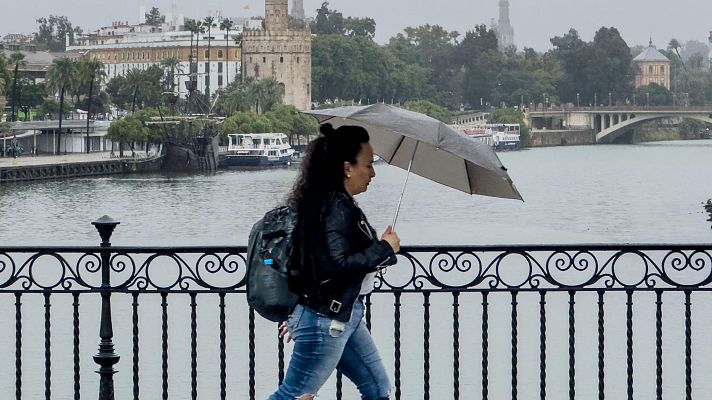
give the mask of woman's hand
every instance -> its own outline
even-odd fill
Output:
[[[289,343],[292,339],[290,334],[289,333],[288,329],[287,324],[286,322],[282,322],[279,326],[279,337],[282,338],[286,336],[286,342]]]
[[[385,240],[392,248],[395,253],[398,253],[400,249],[400,240],[397,234],[393,229],[391,225],[389,225],[381,237],[381,240]]]

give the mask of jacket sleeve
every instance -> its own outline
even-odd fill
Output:
[[[363,249],[353,249],[352,244],[357,234],[354,230],[360,215],[358,209],[349,203],[349,199],[340,198],[327,206],[322,215],[322,228],[324,232],[324,253],[325,258],[322,263],[323,272],[329,277],[344,276],[356,276],[375,271],[381,266],[391,265],[396,262],[396,257],[390,245],[384,240],[374,242],[369,246]]]

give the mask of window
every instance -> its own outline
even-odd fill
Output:
[[[210,57],[210,52],[209,50],[205,50],[204,53],[204,58],[209,59]]]
[[[210,66],[209,62],[205,62],[205,67],[204,71],[207,72],[211,71],[210,70]]]
[[[266,57],[263,57],[263,63],[266,63]]]
[[[223,64],[222,62],[218,62],[217,66],[218,68],[218,73],[222,73],[223,71]]]
[[[651,74],[652,76],[653,72],[653,66],[651,66],[653,65],[649,66],[649,74]]]
[[[283,63],[284,62],[284,58],[281,56],[280,57],[280,63]]]
[[[205,85],[206,87],[209,86],[210,83],[209,76],[205,76]]]
[[[218,58],[223,58],[223,52],[222,50],[218,50],[217,55]]]
[[[223,77],[224,76],[220,75],[218,77],[218,86],[222,87],[223,85]]]
[[[300,57],[297,57],[296,62],[299,63],[300,63]]]
[[[660,66],[660,70],[661,74],[664,74],[665,72],[665,68],[664,66]]]

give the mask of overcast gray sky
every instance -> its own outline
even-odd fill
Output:
[[[525,46],[541,51],[551,48],[548,38],[561,35],[574,27],[585,40],[591,40],[595,31],[602,26],[616,26],[630,46],[647,43],[651,34],[657,47],[665,47],[672,37],[681,41],[696,40],[707,43],[712,24],[712,0],[510,0],[510,16],[515,32],[515,43],[519,49]],[[0,35],[11,33],[28,33],[36,30],[36,19],[50,14],[66,15],[73,24],[81,26],[85,31],[108,25],[115,20],[127,20],[131,23],[137,22],[139,6],[157,6],[163,12],[170,11],[172,3],[176,5],[178,12],[188,17],[201,18],[219,9],[223,16],[240,16],[263,15],[265,1],[257,0],[119,0],[115,1],[95,0],[32,0],[27,4],[10,0],[1,0]],[[430,23],[463,33],[477,24],[488,24],[498,17],[498,0],[331,0],[328,5],[348,16],[371,16],[377,21],[377,41],[383,43],[406,27]],[[303,0],[306,15],[315,15],[323,0]]]

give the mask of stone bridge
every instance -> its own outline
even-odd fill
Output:
[[[712,106],[696,107],[676,107],[664,106],[660,107],[606,106],[602,107],[585,107],[557,108],[529,111],[527,115],[532,129],[592,130],[595,135],[596,143],[610,143],[623,134],[637,127],[643,123],[651,120],[676,117],[689,118],[712,124]]]

